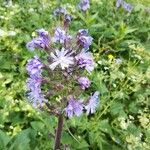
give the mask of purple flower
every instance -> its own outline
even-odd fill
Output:
[[[38,29],[40,30],[35,30],[38,32],[39,36],[40,37],[35,38],[31,41],[26,44],[27,49],[31,50],[29,51],[34,51],[36,47],[37,48],[46,49],[49,47],[49,43],[50,39],[49,40],[48,32],[43,29]]]
[[[122,6],[126,11],[131,12],[133,8],[133,6],[131,4],[127,3],[123,0],[117,0],[116,5],[117,9],[118,8]]]
[[[27,79],[27,87],[29,91],[33,91],[37,90],[40,91],[39,88],[40,90],[41,82],[42,80],[40,76],[36,76],[32,75],[31,77]]]
[[[118,8],[122,6],[123,2],[123,0],[117,0],[116,3],[116,7]]]
[[[90,8],[90,4],[89,0],[80,0],[80,2],[78,6],[80,10],[85,11]]]
[[[49,66],[51,70],[54,70],[58,64],[59,65],[60,65],[63,71],[66,67],[67,69],[70,65],[74,64],[74,60],[72,56],[71,57],[71,53],[69,53],[69,51],[64,49],[63,47],[61,50],[62,51],[56,50],[55,53],[57,54],[51,53],[52,60],[53,58],[53,63]]]
[[[33,107],[38,108],[36,107],[41,107],[45,104],[43,103],[46,102],[46,99],[45,99],[43,94],[41,92],[41,90],[40,92],[37,88],[37,90],[31,91],[28,93],[28,98],[30,102],[31,104],[32,102]]]
[[[72,20],[72,16],[68,14],[66,14],[64,20],[65,24],[70,23]]]
[[[93,38],[90,36],[88,36],[88,30],[84,29],[82,29],[78,31],[77,38],[78,42],[77,43],[83,48],[88,49],[91,44],[92,44]]]
[[[81,89],[85,90],[87,87],[88,89],[91,83],[90,80],[86,77],[81,77],[77,79],[79,80],[78,81],[81,87]]]
[[[29,42],[26,44],[27,49],[31,51],[34,51],[35,49],[35,45],[33,40]]]
[[[49,42],[49,40],[44,38],[38,37],[39,38],[34,38],[32,41],[28,42],[26,46],[28,50],[29,49],[31,51],[33,51],[37,48],[45,49],[48,48]]]
[[[66,32],[61,28],[59,27],[55,29],[53,41],[56,42],[60,42],[62,44],[65,42],[66,38]]]
[[[78,36],[88,36],[88,29],[80,29],[78,32]]]
[[[87,114],[91,114],[90,113],[92,114],[95,113],[97,107],[99,103],[99,94],[101,94],[97,91],[90,97],[89,102],[87,106],[85,106],[86,112]]]
[[[36,31],[40,37],[47,38],[48,36],[48,31],[46,31],[46,30],[42,28],[37,30]]]
[[[36,57],[35,55],[33,59],[29,59],[27,65],[26,66],[26,70],[27,70],[29,75],[40,75],[41,73],[41,69],[43,66],[40,60],[37,56]]]
[[[55,9],[53,13],[55,15],[53,16],[58,16],[62,14],[64,14],[65,15],[67,11],[66,10],[65,8],[60,7],[56,9]]]
[[[74,58],[76,58],[77,64],[80,68],[85,68],[90,74],[91,70],[92,72],[94,68],[94,63],[92,53],[88,52],[87,52],[84,50],[83,50]]]
[[[90,36],[81,36],[78,38],[78,42],[81,47],[82,45],[82,48],[88,49],[89,47],[92,43],[93,38]]]
[[[72,115],[80,116],[82,113],[83,108],[83,104],[82,104],[74,99],[72,96],[69,101],[68,105],[65,109],[66,116],[70,118],[74,116]]]
[[[31,75],[30,78],[27,79],[27,87],[29,92],[28,93],[28,97],[30,102],[32,103],[33,107],[37,107],[40,106],[41,108],[46,100],[44,97],[44,96],[41,91],[41,81],[42,81],[40,76]]]
[[[130,4],[125,2],[124,1],[122,5],[123,7],[126,11],[131,12],[133,10],[133,6]]]

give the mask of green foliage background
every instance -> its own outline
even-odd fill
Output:
[[[96,113],[92,116],[88,117],[84,115],[79,118],[75,118],[66,121],[62,137],[62,144],[72,150],[100,150],[150,150],[150,115],[149,111],[150,93],[150,14],[146,11],[150,4],[150,0],[137,0],[127,1],[134,5],[134,11],[130,14],[122,9],[116,9],[115,4],[115,0],[92,0],[90,10],[85,14],[81,13],[76,6],[79,0],[64,0],[60,1],[52,0],[14,0],[12,6],[8,7],[4,6],[4,1],[0,1],[0,91],[0,150],[47,150],[52,149],[54,141],[53,136],[55,129],[57,119],[50,115],[34,109],[28,104],[25,93],[26,89],[26,81],[27,75],[25,69],[26,61],[34,55],[27,51],[25,45],[35,34],[35,30],[42,27],[51,32],[51,29],[55,27],[58,21],[52,14],[53,10],[61,4],[73,15],[74,19],[70,29],[71,32],[75,32],[82,28],[87,28],[94,39],[94,42],[90,50],[93,52],[97,66],[91,77],[93,81],[93,88],[101,91],[101,103]],[[15,31],[17,35],[11,36],[9,31]],[[118,58],[122,60],[121,64],[116,62]]]

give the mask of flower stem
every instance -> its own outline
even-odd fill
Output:
[[[58,123],[55,137],[55,143],[54,150],[60,150],[61,142],[61,136],[63,125],[63,115],[64,114],[60,113],[58,119]]]

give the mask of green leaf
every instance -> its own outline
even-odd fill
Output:
[[[11,145],[10,149],[8,150],[30,150],[30,142],[31,140],[29,136],[31,135],[29,135],[31,131],[31,129],[29,128],[25,130],[22,130],[19,134],[18,133],[14,139],[14,141]]]
[[[33,121],[32,120],[31,125],[33,128],[34,129],[38,131],[43,130],[45,125],[41,122],[39,121]]]
[[[11,139],[6,133],[1,130],[0,131],[0,149],[4,150],[4,148],[5,150],[7,145]]]
[[[113,103],[113,104],[110,108],[111,113],[114,115],[121,114],[123,112],[124,104],[122,103],[117,102]]]
[[[108,120],[109,119],[104,119],[106,120],[101,120],[99,124],[99,129],[104,132],[109,134],[112,135],[111,125],[110,127]]]

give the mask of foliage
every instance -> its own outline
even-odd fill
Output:
[[[89,117],[84,115],[79,118],[75,117],[65,123],[64,130],[62,137],[62,144],[71,149],[89,149],[94,150],[98,149],[105,150],[109,149],[118,150],[124,149],[133,150],[148,150],[150,146],[150,124],[149,120],[150,78],[150,44],[150,15],[146,10],[148,7],[148,3],[135,3],[138,1],[130,1],[134,6],[134,10],[130,13],[125,12],[123,9],[115,7],[115,0],[110,1],[104,0],[92,0],[91,9],[86,13],[82,13],[76,9],[78,1],[70,0],[72,1],[63,0],[62,5],[73,15],[74,21],[71,25],[71,31],[76,31],[81,28],[88,28],[90,33],[94,39],[94,43],[90,49],[94,54],[97,65],[95,72],[93,72],[91,77],[93,81],[92,85],[93,89],[98,89],[101,93],[101,103],[96,114]],[[60,4],[55,1],[41,0],[25,1],[17,0],[9,7],[1,3],[0,12],[0,26],[1,24],[0,33],[0,96],[0,149],[5,150],[26,150],[30,149],[41,150],[51,149],[54,141],[53,136],[57,120],[53,117],[38,110],[34,110],[27,102],[25,93],[26,89],[26,74],[25,67],[26,61],[30,58],[32,54],[28,52],[25,46],[26,42],[31,40],[30,33],[35,36],[34,30],[42,27],[48,30],[58,22],[53,16],[53,10]],[[14,31],[15,33],[9,32]]]

